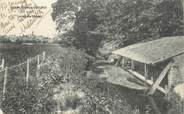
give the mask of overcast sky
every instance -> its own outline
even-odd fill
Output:
[[[52,20],[51,13],[52,11],[51,4],[57,0],[26,0],[28,4],[29,3],[33,3],[32,4],[33,7],[36,3],[37,6],[45,6],[48,8],[44,9],[45,15],[46,13],[48,14],[40,18],[36,18],[37,20],[33,23],[31,27],[26,28],[25,31],[22,32],[23,24],[18,21],[17,18],[12,19],[14,20],[9,20],[9,17],[13,15],[13,16],[18,15],[18,16],[23,14],[21,14],[16,12],[14,12],[9,9],[13,6],[17,6],[21,4],[20,3],[24,0],[0,0],[0,7],[1,5],[0,12],[1,16],[0,21],[1,26],[0,27],[0,35],[12,35],[29,34],[42,35],[44,36],[53,37],[56,35],[56,31],[55,30],[56,26],[54,22]],[[23,22],[24,22],[24,26],[27,23],[26,20],[30,20],[30,18],[25,18]],[[6,32],[10,27],[14,28],[10,30],[11,31]],[[6,15],[2,18],[1,14]],[[11,7],[9,4],[9,3],[13,4]],[[9,6],[7,7],[3,7],[7,5]],[[17,10],[16,8],[15,10]],[[16,3],[18,4],[15,4]],[[4,26],[5,25],[7,26]]]

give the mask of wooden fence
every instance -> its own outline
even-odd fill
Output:
[[[34,57],[30,58],[29,58],[24,62],[17,65],[16,65],[9,67],[5,66],[5,59],[2,59],[1,62],[0,69],[0,73],[4,73],[3,82],[3,91],[2,89],[3,96],[4,96],[6,92],[6,88],[8,76],[8,71],[11,69],[13,69],[17,67],[22,66],[26,64],[26,76],[25,74],[26,79],[26,83],[30,82],[29,81],[30,75],[30,64],[32,61],[36,61],[36,77],[39,77],[40,73],[40,68],[44,66],[46,63],[45,58],[46,60],[46,53],[44,52]]]

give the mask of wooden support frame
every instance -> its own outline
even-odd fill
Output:
[[[130,73],[135,76],[136,78],[140,79],[141,81],[145,81],[145,82],[147,85],[152,86],[154,84],[153,81],[150,80],[147,80],[145,79],[145,77],[142,75],[134,71],[131,70],[128,70],[130,74]],[[161,92],[165,94],[167,94],[167,93],[164,88],[161,87],[159,85],[157,89]],[[146,80],[146,81],[145,80]]]
[[[159,86],[162,81],[171,67],[173,63],[171,62],[170,62],[161,73],[158,78],[152,86],[148,92],[149,95],[153,95],[155,93],[156,89],[158,89]]]

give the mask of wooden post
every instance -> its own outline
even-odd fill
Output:
[[[40,55],[38,55],[37,58],[37,65],[36,76],[39,77],[40,73],[39,69],[40,71]]]
[[[40,63],[40,55],[37,55],[37,67],[39,67]]]
[[[170,62],[161,73],[156,81],[151,88],[148,93],[150,95],[154,94],[154,93],[162,81],[166,75],[172,64],[172,62]]]
[[[170,71],[168,75],[168,91],[170,91],[172,85],[172,81],[173,71],[173,64],[170,69]]]
[[[146,81],[148,78],[148,71],[147,64],[144,64],[144,74]]]
[[[27,66],[26,77],[26,81],[28,84],[29,79],[30,67],[30,61],[31,60],[27,59]]]
[[[3,59],[2,58],[1,69],[3,70],[5,65],[3,64],[5,64],[5,60]]]
[[[5,70],[4,76],[3,89],[3,97],[5,95],[6,89],[7,78],[8,72],[8,67],[6,67]]]
[[[42,62],[46,61],[45,60],[45,58],[46,52],[44,50],[42,57],[43,57],[42,60],[43,58]]]
[[[122,61],[122,67],[125,67],[125,58],[123,56]]]
[[[131,58],[131,70],[134,70],[134,62]]]
[[[154,80],[152,75],[151,78],[152,83]]]

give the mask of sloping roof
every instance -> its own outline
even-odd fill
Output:
[[[168,59],[184,53],[184,36],[177,36],[173,37],[165,37],[157,40],[141,43],[136,44],[122,48],[112,52],[114,54],[120,55],[134,60],[140,62],[148,64],[154,64]]]

